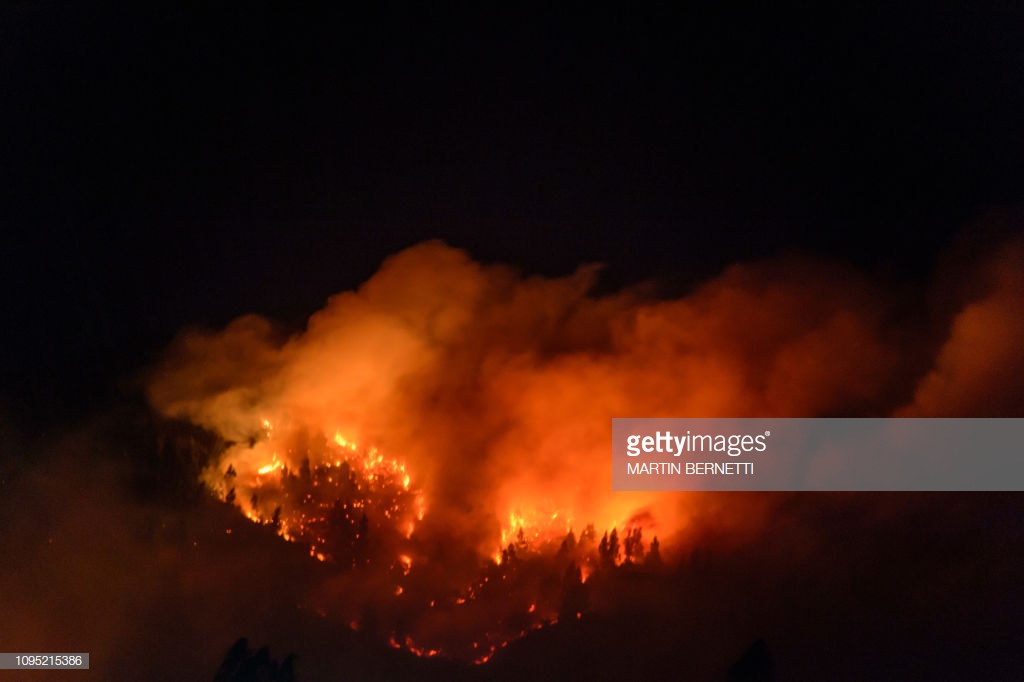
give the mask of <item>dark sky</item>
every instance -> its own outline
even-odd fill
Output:
[[[919,277],[954,236],[991,207],[1021,203],[1024,186],[1024,50],[1020,48],[1024,11],[1010,2],[981,10],[962,5],[878,9],[847,2],[833,9],[687,10],[670,3],[654,8],[437,13],[397,6],[377,11],[316,8],[299,12],[268,1],[187,11],[175,3],[119,6],[10,1],[0,8],[0,224],[5,225],[0,392],[9,409],[45,422],[79,413],[115,391],[117,379],[149,361],[185,323],[219,324],[250,311],[298,325],[332,294],[364,282],[387,254],[436,236],[482,260],[508,262],[528,272],[564,274],[586,260],[606,262],[605,287],[652,278],[677,291],[733,262],[796,249],[849,260],[860,267]]]

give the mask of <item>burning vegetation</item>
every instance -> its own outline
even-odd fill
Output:
[[[258,525],[271,527],[282,539],[309,547],[309,556],[323,563],[346,584],[359,584],[363,593],[356,609],[351,598],[317,604],[322,616],[344,619],[353,630],[371,629],[394,646],[424,657],[443,655],[479,663],[488,661],[498,649],[531,630],[560,621],[577,622],[590,607],[587,580],[595,572],[625,565],[638,569],[661,569],[660,544],[655,536],[646,544],[639,518],[620,535],[617,527],[603,532],[600,537],[591,523],[577,533],[559,513],[510,513],[493,556],[479,559],[474,577],[461,587],[437,580],[437,572],[420,568],[445,562],[445,545],[424,541],[416,529],[428,516],[427,500],[405,464],[373,448],[363,449],[336,433],[332,440],[310,438],[305,434],[280,439],[270,421],[263,419],[261,432],[245,444],[230,444],[220,460],[203,474],[208,487]],[[453,637],[452,622],[462,624]],[[297,470],[285,463],[300,460]]]
[[[374,448],[364,453],[338,435],[333,444],[324,442],[304,451],[298,469],[290,469],[274,451],[268,464],[253,468],[244,457],[232,458],[221,478],[216,469],[208,472],[206,482],[228,502],[237,504],[253,522],[272,525],[284,539],[309,545],[310,556],[347,570],[379,561],[380,547],[402,547],[402,541],[410,540],[417,522],[424,520],[425,504],[422,493],[410,488],[411,478],[404,465],[393,459],[387,459]],[[402,554],[406,574],[410,561],[407,554]],[[269,437],[272,430],[269,421],[263,421]],[[298,458],[293,450],[287,450],[288,459]]]
[[[360,290],[337,295],[297,333],[284,333],[262,317],[244,316],[219,331],[182,332],[148,386],[150,402],[163,415],[184,419],[215,433],[227,443],[201,474],[206,486],[252,521],[305,548],[326,573],[303,607],[419,655],[485,662],[511,640],[555,622],[579,622],[603,605],[605,575],[655,574],[700,543],[690,524],[695,515],[714,515],[718,527],[749,534],[762,522],[750,506],[723,507],[713,498],[653,493],[612,493],[608,461],[611,417],[628,414],[664,417],[974,414],[961,396],[983,395],[977,415],[1016,414],[1024,374],[1019,361],[1022,244],[1014,242],[956,271],[972,273],[960,293],[947,281],[944,304],[924,313],[911,293],[885,287],[852,269],[795,258],[735,266],[680,300],[657,300],[638,290],[593,297],[594,267],[560,279],[526,278],[503,266],[485,266],[440,243],[426,243],[390,258]]]

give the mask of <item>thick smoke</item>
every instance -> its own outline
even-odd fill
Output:
[[[912,404],[898,411],[897,416],[922,417],[1017,417],[1021,415],[1021,389],[1024,384],[1024,357],[1021,352],[1024,340],[1024,240],[1018,239],[1008,243],[997,253],[978,268],[970,281],[973,288],[980,289],[981,295],[966,302],[953,318],[947,338],[928,373],[918,384]]]
[[[797,257],[734,266],[681,300],[655,300],[633,290],[607,296],[590,295],[599,270],[589,265],[564,278],[521,277],[509,267],[477,264],[464,252],[430,241],[389,258],[359,290],[333,296],[300,333],[284,338],[266,319],[246,315],[219,332],[189,331],[180,336],[149,387],[152,404],[166,415],[185,417],[241,444],[227,454],[240,459],[267,419],[275,429],[330,440],[335,434],[402,459],[429,501],[429,518],[484,556],[492,555],[511,514],[558,519],[567,526],[622,527],[641,514],[648,532],[667,536],[685,526],[688,502],[678,496],[611,493],[608,447],[612,416],[839,416],[1004,414],[1018,408],[1022,301],[1020,243],[1011,243],[977,268],[986,285],[953,316],[945,339],[928,331],[936,326],[915,305],[914,291],[875,281],[844,266]],[[309,449],[293,448],[288,466],[296,470]]]
[[[850,613],[879,595],[935,623],[954,622],[945,607],[978,600],[962,626],[1010,622],[1000,597],[1015,578],[1015,554],[1001,549],[1020,539],[1018,500],[913,496],[816,496],[611,493],[609,458],[610,419],[617,416],[1021,416],[1024,379],[1019,350],[1024,344],[1024,248],[1017,238],[941,270],[930,286],[895,283],[837,264],[796,256],[737,265],[680,299],[657,298],[645,287],[603,296],[592,294],[599,269],[587,266],[564,278],[524,277],[506,266],[477,264],[466,253],[432,241],[391,256],[359,290],[337,295],[296,334],[250,314],[217,331],[183,331],[153,373],[147,389],[151,404],[165,416],[186,418],[229,441],[201,478],[216,489],[230,464],[241,477],[271,463],[273,454],[292,472],[336,453],[335,437],[402,462],[427,513],[381,572],[340,572],[221,503],[172,506],[141,499],[125,481],[141,448],[114,435],[128,428],[115,417],[101,429],[33,446],[41,451],[4,470],[0,540],[15,551],[0,565],[1,639],[14,648],[89,649],[97,665],[83,679],[180,679],[177,672],[151,665],[171,650],[181,657],[183,677],[211,675],[230,642],[243,635],[275,647],[275,656],[298,650],[300,668],[314,679],[318,660],[370,666],[370,645],[347,630],[350,618],[383,641],[400,628],[422,641],[458,647],[490,617],[483,602],[421,615],[439,589],[451,601],[504,570],[490,561],[520,529],[551,544],[548,558],[519,559],[520,580],[504,602],[524,615],[538,594],[558,602],[565,565],[554,554],[570,526],[579,545],[595,547],[605,529],[642,528],[646,551],[657,534],[668,569],[681,571],[649,596],[649,621],[680,619],[680,613],[725,614],[713,631],[722,633],[722,662],[735,655],[725,637],[756,637],[768,622],[790,630],[794,658],[807,638],[889,630],[884,612],[858,625],[822,616],[822,604],[844,604]],[[592,575],[589,608],[614,610],[621,582]],[[759,612],[726,600],[758,564]],[[819,621],[786,619],[793,602]],[[402,599],[422,602],[403,626]],[[398,552],[409,554],[413,569],[404,576]],[[395,575],[402,576],[405,594],[395,598]],[[979,536],[972,518],[988,518]],[[248,511],[249,497],[239,494],[236,504]],[[193,450],[189,434],[176,452]],[[689,607],[664,598],[678,592]],[[851,544],[834,544],[839,531]]]

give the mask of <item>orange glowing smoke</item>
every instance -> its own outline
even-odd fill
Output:
[[[148,388],[152,404],[164,414],[187,418],[234,443],[204,472],[205,483],[257,521],[278,524],[282,536],[308,542],[315,557],[355,565],[367,560],[387,566],[381,592],[427,609],[470,608],[473,596],[513,579],[501,571],[513,552],[555,554],[569,531],[589,543],[587,551],[572,549],[583,581],[595,570],[590,558],[606,529],[634,539],[638,557],[655,537],[678,543],[697,502],[689,495],[611,492],[610,419],[620,416],[667,417],[885,415],[902,408],[918,416],[956,411],[959,386],[978,392],[995,366],[1002,367],[1002,390],[988,401],[1012,400],[1021,381],[1022,246],[1012,242],[986,267],[988,285],[945,320],[908,316],[907,297],[844,267],[796,258],[730,267],[717,278],[679,300],[655,300],[632,290],[598,298],[590,294],[598,269],[588,265],[563,278],[522,277],[508,267],[476,264],[463,252],[432,241],[393,256],[357,291],[338,294],[297,333],[285,337],[258,315],[241,317],[219,332],[191,331],[180,335]],[[524,593],[518,609],[533,616],[524,629],[555,616],[552,606]],[[428,594],[416,579],[448,582],[444,600]],[[972,353],[979,343],[997,349],[998,364],[986,363]],[[473,641],[477,656],[490,656],[500,640]],[[368,527],[376,546],[355,549]],[[740,525],[754,522],[728,509]],[[496,571],[480,578],[481,563]]]
[[[334,441],[343,449],[354,442],[396,459],[430,499],[444,500],[437,510],[484,556],[491,556],[524,526],[563,534],[570,528],[623,526],[641,512],[649,529],[665,536],[685,525],[686,507],[679,497],[610,493],[609,436],[612,416],[806,416],[849,413],[888,414],[913,392],[909,364],[921,365],[922,340],[895,316],[906,302],[847,268],[797,259],[733,267],[686,298],[668,301],[648,300],[630,291],[598,298],[587,296],[597,271],[589,266],[561,279],[521,278],[511,268],[475,264],[466,254],[433,241],[386,259],[379,272],[357,291],[335,295],[302,332],[283,338],[266,319],[242,316],[222,331],[183,333],[149,389],[153,404],[164,413],[187,417],[237,443],[210,474],[216,478],[230,463],[241,478],[253,470],[264,476],[282,466],[296,472],[309,452],[331,459],[321,443]],[[947,386],[969,383],[983,354],[966,351],[979,343],[1012,349],[1019,330],[1019,243],[995,260],[992,295],[964,307],[937,367],[918,391],[917,412],[937,413],[956,393]]]
[[[254,316],[239,318],[220,333],[182,334],[149,393],[155,406],[167,414],[185,416],[237,443],[208,471],[205,480],[224,496],[229,491],[223,475],[230,465],[237,476],[235,499],[250,514],[268,516],[274,507],[254,509],[248,503],[253,492],[281,469],[297,472],[307,457],[314,467],[342,458],[328,446],[333,441],[342,452],[352,443],[395,459],[405,487],[415,482],[434,511],[434,523],[451,528],[481,556],[492,556],[524,529],[532,539],[560,539],[570,528],[623,526],[641,511],[652,532],[670,533],[683,523],[676,498],[645,495],[611,495],[607,457],[610,416],[629,409],[666,414],[672,403],[656,406],[647,396],[636,408],[627,408],[641,392],[629,390],[629,383],[648,381],[634,371],[663,373],[667,368],[636,366],[647,352],[630,346],[653,320],[637,318],[638,300],[629,293],[597,300],[586,297],[596,271],[587,267],[564,279],[519,279],[510,268],[474,264],[463,252],[430,242],[394,256],[358,292],[335,295],[325,309],[312,317],[304,333],[277,339],[269,322]],[[665,313],[656,305],[645,310],[656,317]],[[406,521],[406,535],[419,520]]]

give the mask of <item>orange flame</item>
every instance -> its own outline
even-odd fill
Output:
[[[910,393],[903,360],[920,357],[918,338],[893,331],[894,310],[872,281],[847,269],[800,259],[739,265],[677,300],[657,300],[633,290],[606,296],[592,295],[597,269],[587,266],[563,278],[522,277],[507,267],[479,265],[461,251],[428,242],[393,256],[357,291],[338,294],[298,333],[283,340],[268,321],[255,316],[240,317],[219,333],[183,333],[149,388],[156,409],[212,429],[232,444],[202,473],[205,484],[255,522],[273,527],[284,538],[310,547],[310,555],[340,571],[379,570],[382,602],[400,581],[402,600],[449,619],[453,610],[474,615],[481,601],[513,606],[529,627],[553,618],[559,607],[518,586],[516,573],[526,561],[547,559],[577,566],[582,583],[607,566],[638,561],[651,544],[637,545],[633,556],[600,548],[605,530],[682,541],[690,518],[701,502],[691,495],[612,492],[607,458],[611,418],[628,414],[652,417],[809,416],[869,410],[890,414],[912,393],[911,416],[964,413],[963,400],[1019,400],[1020,374],[1008,374],[1024,337],[1019,318],[1023,248],[1019,243],[994,265],[991,294],[956,314],[949,338],[918,390]],[[476,636],[475,659],[486,660],[525,623],[500,631],[492,622],[488,637]],[[425,651],[452,649],[430,642]]]

